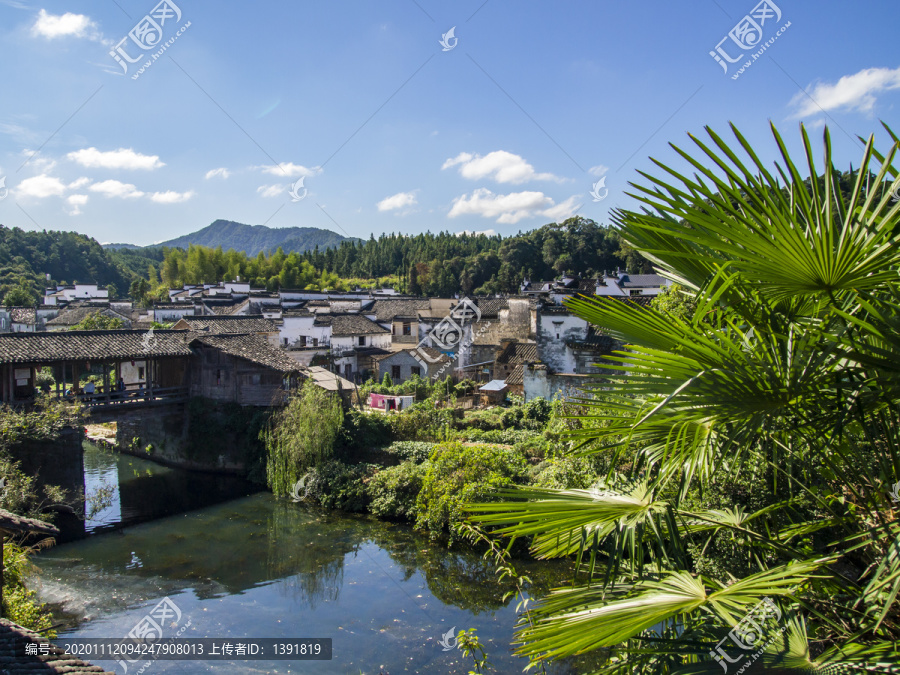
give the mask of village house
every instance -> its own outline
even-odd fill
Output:
[[[190,394],[221,402],[232,402],[247,406],[273,406],[282,404],[289,391],[295,388],[302,378],[302,367],[284,351],[273,345],[264,334],[234,334],[220,333],[195,337],[189,343],[194,356],[191,360],[190,383]]]
[[[184,316],[173,326],[173,330],[188,330],[192,332],[215,335],[222,334],[252,334],[264,336],[272,346],[279,347],[279,328],[274,322],[259,316],[224,316],[215,315],[211,316]]]
[[[428,347],[421,347],[417,349],[408,349],[382,355],[376,357],[377,370],[373,374],[378,381],[382,380],[385,374],[389,375],[393,384],[403,383],[415,375],[424,379],[447,376],[454,374],[452,369],[445,366],[453,361],[446,355],[435,349]],[[421,352],[425,353],[426,359]]]
[[[501,348],[495,359],[493,373],[493,380],[506,382],[510,393],[520,395],[524,394],[523,377],[523,365],[539,362],[537,343],[521,343],[517,341],[504,340],[501,344]]]
[[[109,300],[109,292],[107,288],[94,284],[76,284],[64,286],[59,285],[54,288],[49,288],[45,290],[45,294],[43,300],[43,305],[54,305],[67,304],[77,300]]]
[[[113,310],[108,306],[80,303],[73,303],[61,309],[56,317],[46,322],[46,331],[63,331],[72,329],[76,325],[88,318],[94,316],[121,321],[121,328],[129,329],[133,327],[131,314],[126,315]]]
[[[330,323],[330,347],[335,371],[343,374],[346,379],[353,381],[362,381],[368,375],[377,371],[375,357],[388,353],[391,346],[391,336],[389,331],[365,316],[357,314],[330,315],[322,314],[316,316],[316,321],[321,324]]]

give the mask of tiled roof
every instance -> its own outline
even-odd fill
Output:
[[[598,333],[592,325],[588,330],[588,334],[584,340],[575,340],[567,343],[572,347],[597,351],[605,353],[611,353],[616,345],[616,340],[610,336]]]
[[[428,299],[405,299],[401,300],[375,300],[373,307],[377,321],[390,321],[397,317],[416,317],[419,310],[427,311],[430,310],[430,303]]]
[[[529,362],[538,362],[538,358],[537,345],[533,343],[528,343],[512,342],[505,347],[495,361],[499,364],[520,365]]]
[[[508,309],[509,307],[508,300],[504,298],[478,298],[476,303],[481,313],[482,318],[489,318],[498,316],[499,311]]]
[[[332,328],[332,337],[352,336],[374,334],[389,334],[390,332],[365,316],[357,314],[318,314],[315,320],[316,325],[321,326],[330,325]]]
[[[518,364],[506,379],[505,382],[508,385],[524,385],[523,370],[523,366]]]
[[[35,308],[11,307],[9,311],[12,323],[34,324],[36,320],[36,312]]]
[[[47,639],[30,630],[18,625],[7,619],[0,618],[0,673],[20,673],[24,675],[35,674],[45,675],[90,673],[94,675],[114,675],[100,667],[67,655],[63,649],[48,643]],[[29,643],[49,647],[47,655],[26,656],[24,653],[25,645]]]
[[[85,319],[93,315],[98,314],[104,317],[121,319],[125,327],[131,327],[131,319],[128,317],[108,308],[102,308],[87,306],[78,306],[65,309],[55,318],[47,322],[47,326],[73,326],[80,323]]]
[[[302,368],[299,363],[280,349],[271,345],[266,337],[254,334],[218,334],[195,337],[191,342],[191,346],[202,345],[214,348],[229,355],[271,368],[282,373],[299,372]]]
[[[33,333],[14,333],[0,335],[0,363],[53,363],[62,361],[99,360],[107,361],[140,359],[148,357],[189,356],[191,352],[184,341],[185,333],[181,331],[154,331],[151,338],[146,338],[149,332],[132,330],[117,330],[105,331],[86,331]]]
[[[275,333],[279,331],[278,327],[273,321],[257,316],[248,316],[216,315],[214,316],[185,316],[178,323],[184,322],[191,331],[202,331],[212,334],[238,334],[261,333]]]
[[[625,274],[620,281],[620,285],[625,288],[652,287],[658,287],[666,285],[667,281],[664,277],[654,274]]]

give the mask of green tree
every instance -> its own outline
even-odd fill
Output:
[[[610,658],[602,672],[718,672],[726,664],[717,648],[722,643],[727,656],[749,666],[751,655],[730,641],[729,631],[754,608],[766,607],[773,617],[745,639],[761,648],[751,659],[782,672],[894,672],[900,662],[900,526],[890,491],[900,478],[899,204],[890,197],[900,180],[891,162],[900,148],[898,138],[884,157],[868,138],[856,180],[846,191],[834,167],[829,131],[824,130],[824,173],[818,178],[809,137],[802,128],[803,162],[795,165],[773,126],[781,161],[772,172],[735,128],[737,150],[709,129],[711,144],[695,138],[703,160],[678,148],[697,174],[686,174],[659,164],[668,175],[637,188],[646,210],[615,215],[625,241],[696,296],[697,311],[680,316],[602,298],[570,301],[572,311],[630,345],[621,358],[624,377],[597,390],[572,438],[583,442],[583,452],[611,457],[614,468],[594,490],[511,489],[503,493],[522,501],[476,506],[477,519],[509,536],[533,536],[532,548],[539,557],[576,556],[577,581],[545,598],[518,633],[519,652],[541,661],[604,649]],[[812,180],[804,180],[800,167],[808,167]]]
[[[271,417],[268,426],[262,434],[267,454],[267,484],[274,494],[280,496],[289,495],[299,478],[312,468],[322,465],[332,457],[335,442],[343,422],[343,411],[340,398],[317,386],[309,380],[305,380],[300,388],[292,394],[286,406]]]
[[[85,317],[82,321],[69,328],[70,331],[85,330],[115,330],[125,328],[125,323],[121,318],[108,316],[98,310]]]
[[[687,292],[678,284],[674,284],[663,289],[661,293],[653,298],[650,306],[660,312],[669,314],[683,320],[691,320],[696,310],[697,304],[696,298],[691,294]]]
[[[32,307],[38,302],[38,296],[31,286],[25,280],[20,278],[18,284],[9,290],[5,294],[3,302],[6,307]]]

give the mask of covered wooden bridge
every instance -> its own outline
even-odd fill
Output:
[[[88,407],[132,406],[187,397],[188,392],[187,381],[191,351],[186,341],[186,331],[100,330],[86,331],[34,333],[14,333],[0,335],[0,402],[12,405],[27,404],[34,401],[40,389],[46,395],[60,399],[79,400]],[[48,367],[54,381],[53,386],[41,383],[37,373]],[[94,382],[94,392],[86,383]]]

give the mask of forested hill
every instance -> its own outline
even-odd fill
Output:
[[[187,249],[191,244],[214,248],[231,249],[254,256],[260,252],[269,253],[281,247],[286,253],[295,252],[301,253],[318,247],[322,249],[336,246],[349,239],[329,230],[304,227],[280,228],[270,228],[263,225],[250,225],[219,219],[199,231],[157,244],[158,247],[179,248]]]
[[[179,287],[185,283],[214,282],[239,276],[258,288],[298,288],[342,290],[357,283],[388,283],[409,294],[448,297],[458,292],[482,294],[518,292],[522,279],[547,280],[569,273],[591,276],[621,267],[633,272],[649,272],[650,264],[635,252],[623,247],[616,230],[602,226],[589,219],[573,217],[560,224],[555,223],[511,237],[423,233],[415,236],[389,234],[367,240],[346,241],[336,248],[311,250],[301,254],[279,250],[270,255],[248,256],[242,253],[193,245],[186,250],[167,249],[160,271],[161,283],[167,287]],[[151,277],[149,291],[154,294],[156,281]]]
[[[14,291],[13,297],[7,298],[11,304],[24,305],[33,304],[48,284],[45,275],[49,274],[54,283],[95,282],[105,285],[112,285],[121,292],[127,291],[132,275],[110,256],[95,239],[73,232],[45,231],[25,231],[18,228],[6,228],[0,224],[0,292],[5,298]]]
[[[568,272],[589,276],[624,266],[633,272],[650,270],[646,261],[634,252],[623,248],[616,230],[577,216],[559,224],[554,223],[510,237],[427,233],[414,236],[389,234],[367,240],[344,240],[335,248],[315,247],[302,253],[270,248],[271,241],[255,240],[256,255],[193,244],[180,248],[106,248],[87,236],[69,232],[30,232],[0,227],[0,294],[5,304],[28,305],[38,302],[50,274],[52,283],[95,282],[112,287],[112,295],[147,302],[168,298],[167,288],[181,287],[185,283],[212,283],[240,276],[259,288],[349,289],[356,285],[390,284],[409,294],[448,297],[456,293],[517,293],[523,277],[547,280]]]

